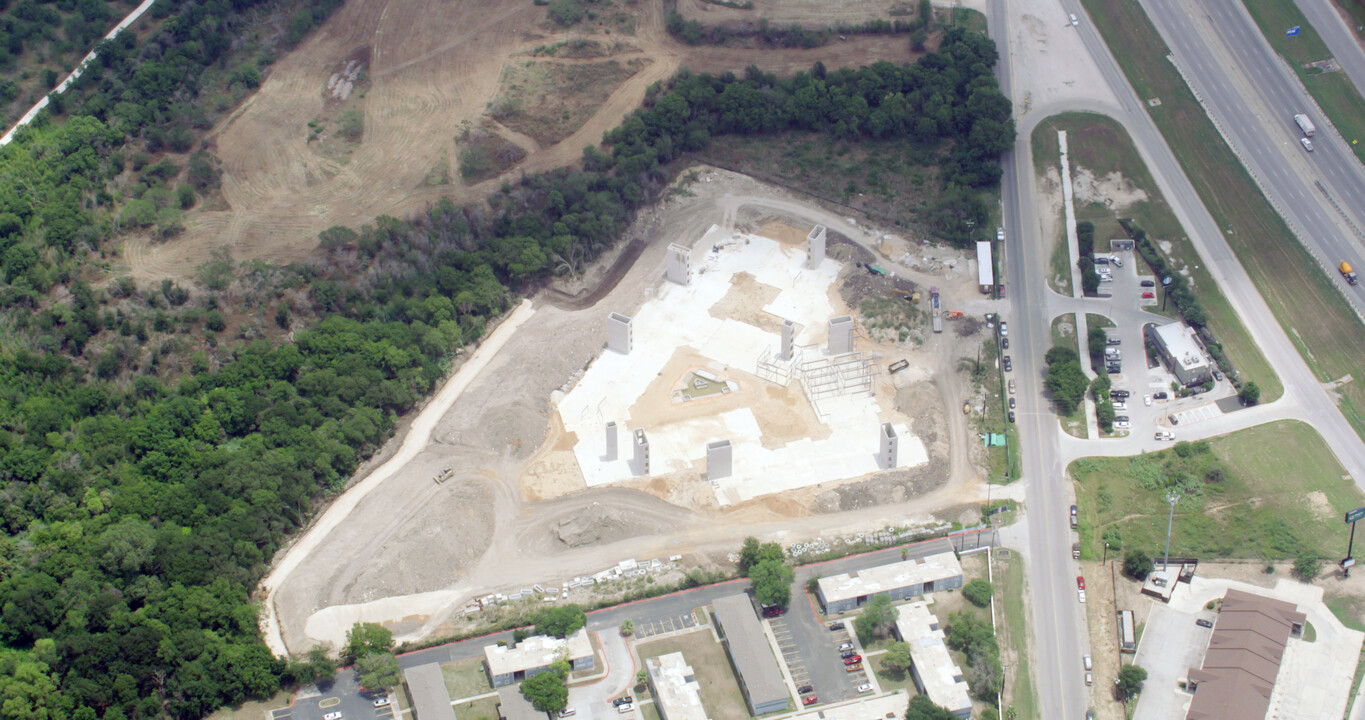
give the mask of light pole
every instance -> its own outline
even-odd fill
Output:
[[[1180,498],[1178,494],[1173,491],[1167,494],[1166,500],[1170,505],[1170,510],[1168,516],[1168,529],[1166,541],[1165,558],[1163,562],[1163,572],[1168,572],[1169,558],[1169,549],[1173,518],[1174,507]]]

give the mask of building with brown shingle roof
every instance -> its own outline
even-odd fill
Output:
[[[1186,720],[1258,720],[1265,717],[1288,638],[1301,636],[1306,617],[1293,604],[1230,588],[1226,593],[1201,669],[1191,668],[1188,674],[1188,688],[1194,695]]]

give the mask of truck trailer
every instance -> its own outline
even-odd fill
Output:
[[[1306,114],[1299,113],[1294,116],[1295,121],[1301,129],[1306,137],[1312,137],[1315,133],[1315,126]]]
[[[1351,285],[1356,285],[1358,282],[1358,278],[1357,274],[1349,263],[1344,261],[1339,264],[1339,270],[1346,280]]]

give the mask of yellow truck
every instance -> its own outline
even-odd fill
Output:
[[[1356,285],[1358,281],[1357,273],[1353,269],[1351,265],[1347,262],[1344,261],[1339,264],[1339,270],[1350,285]]]

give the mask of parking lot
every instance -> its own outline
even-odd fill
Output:
[[[634,634],[637,639],[642,639],[679,630],[689,629],[697,625],[695,613],[689,611],[688,613],[636,620]]]
[[[293,706],[274,710],[270,713],[271,720],[323,720],[329,716],[336,720],[395,720],[394,706],[390,704],[377,708],[373,706],[373,698],[349,693],[326,693],[320,696],[297,698]]]
[[[797,689],[809,685],[821,703],[830,703],[855,698],[857,686],[868,682],[866,664],[861,671],[849,672],[839,650],[841,645],[847,643],[853,646],[855,652],[861,653],[851,635],[851,620],[846,623],[846,629],[833,631],[818,617],[808,603],[795,602],[786,614],[768,620],[782,654],[782,658]]]

